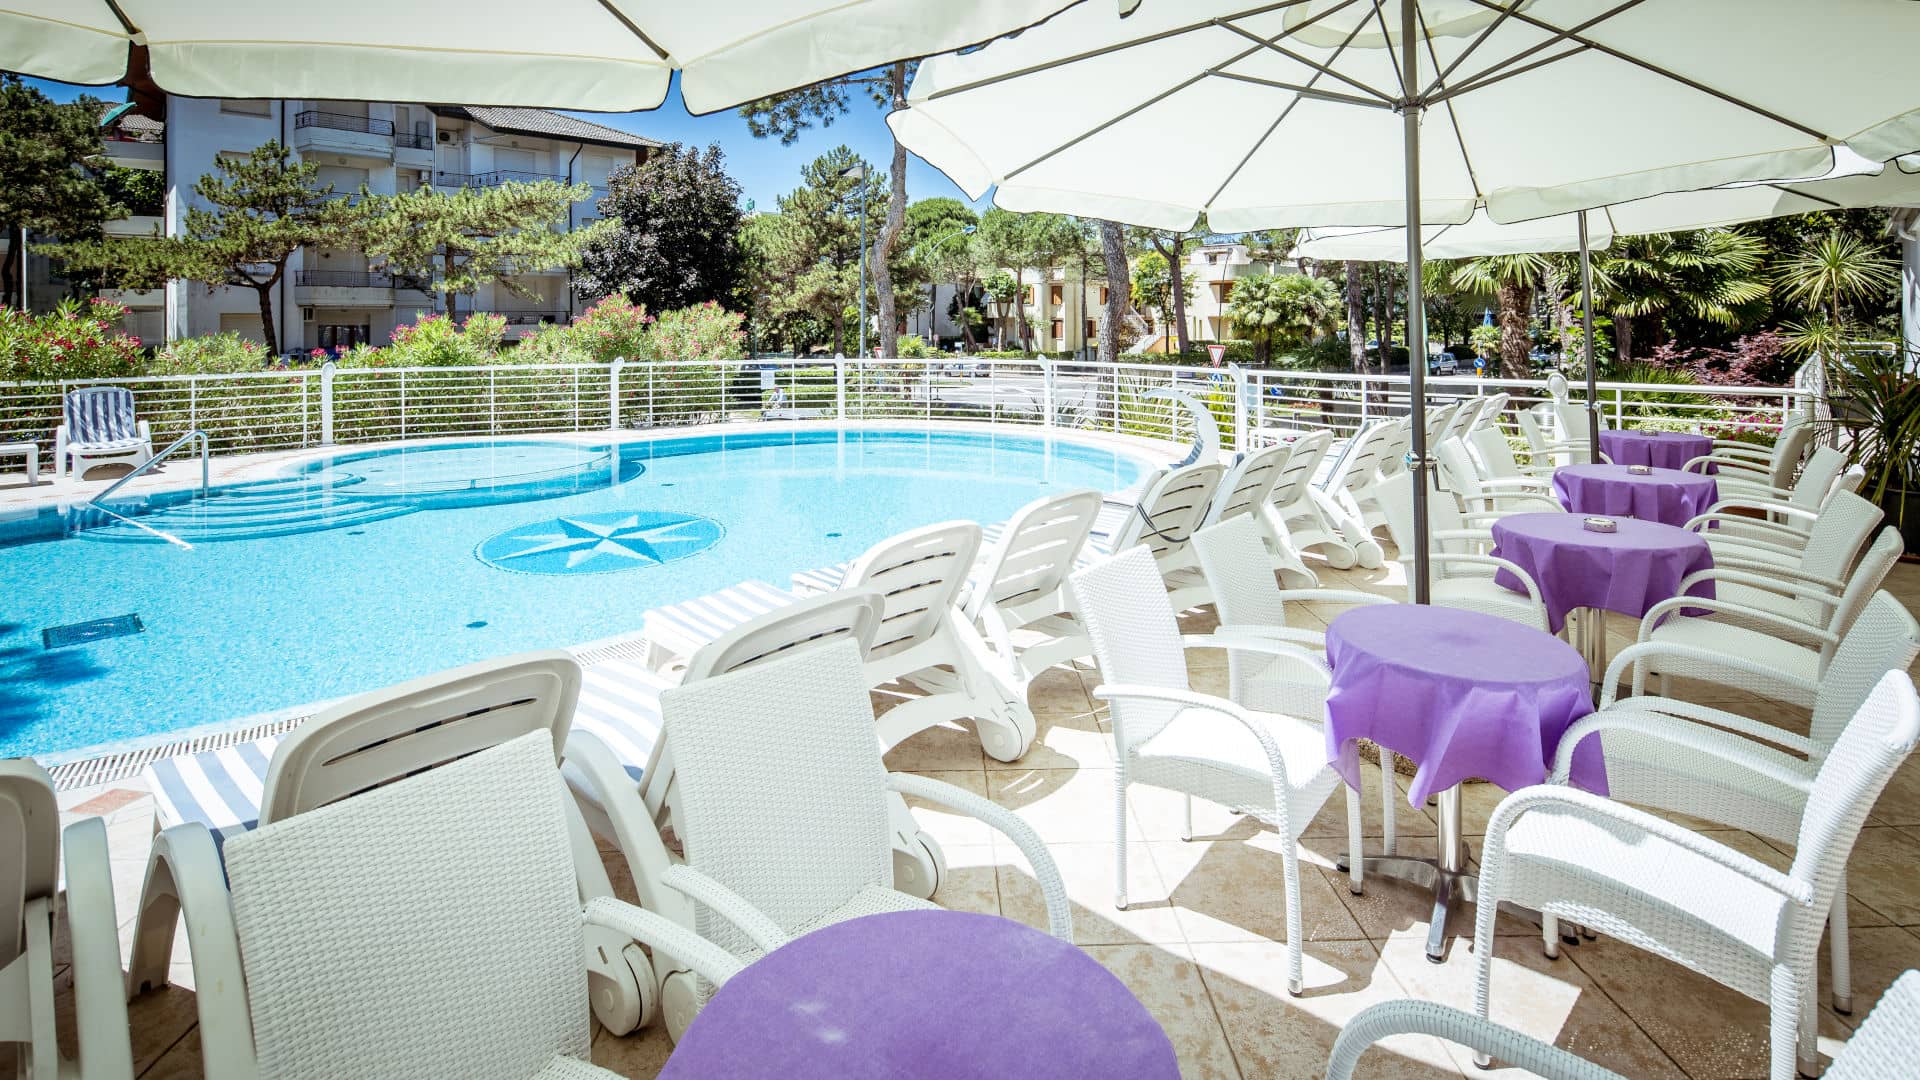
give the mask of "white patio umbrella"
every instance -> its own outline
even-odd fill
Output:
[[[713,0],[547,0],[538,4],[506,0],[305,0],[14,0],[0,8],[0,69],[81,84],[112,84],[127,75],[131,47],[144,46],[153,80],[166,91],[189,96],[243,98],[269,97],[447,102],[622,111],[657,107],[664,100],[672,70],[682,70],[682,95],[690,112],[709,112],[848,72],[973,45],[1045,19],[1074,0]],[[1114,0],[1098,4],[1111,17]]]
[[[1510,222],[1730,182],[1825,173],[1842,142],[1879,161],[1920,148],[1920,99],[1897,77],[1920,50],[1920,4],[1905,0],[1316,0],[1147,0],[1125,21],[1104,5],[1076,7],[1019,36],[922,64],[905,109],[889,118],[901,140],[976,197],[995,187],[997,204],[1012,210],[1070,212],[1165,228],[1187,228],[1202,211],[1216,232],[1290,226],[1466,223],[1481,205],[1495,222]],[[1428,600],[1425,484],[1416,484],[1414,599]],[[1424,341],[1418,245],[1408,245],[1409,340]],[[1413,409],[1413,455],[1429,468],[1422,409]],[[1424,399],[1425,365],[1411,364],[1414,402]]]

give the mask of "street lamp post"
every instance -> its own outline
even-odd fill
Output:
[[[867,257],[866,236],[866,168],[864,164],[856,164],[839,173],[842,178],[852,179],[858,183],[859,225],[859,308],[858,353],[863,362],[867,357],[867,297],[866,274]]]

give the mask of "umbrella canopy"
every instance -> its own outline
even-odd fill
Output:
[[[397,6],[388,0],[330,0],[324,3],[251,0],[14,0],[0,10],[0,68],[73,83],[110,84],[128,75],[130,46],[144,46],[153,80],[166,91],[189,96],[244,98],[268,97],[449,102],[620,111],[658,107],[664,100],[672,70],[682,70],[682,95],[690,112],[710,112],[840,74],[976,44],[1045,19],[1073,0],[718,0],[551,0],[535,5],[504,0],[420,0]],[[1113,18],[1113,2],[1094,5]]]
[[[1841,147],[1834,172],[1812,179],[1742,183],[1697,191],[1666,194],[1589,211],[1591,250],[1606,249],[1613,237],[1721,227],[1768,218],[1842,208],[1920,206],[1920,155],[1901,161],[1915,170],[1871,162]],[[1568,252],[1580,250],[1578,214],[1567,214],[1504,225],[1493,222],[1482,210],[1465,224],[1423,227],[1423,254],[1431,258],[1456,258],[1536,252]],[[1306,232],[1296,250],[1303,257],[1332,260],[1401,261],[1406,258],[1406,231],[1403,226],[1312,229]]]
[[[1920,49],[1920,3],[1895,0],[1417,0],[1416,85],[1403,87],[1402,0],[1147,1],[1125,21],[1106,5],[1081,5],[1012,40],[923,63],[909,97],[913,109],[890,118],[902,141],[977,197],[993,186],[1003,208],[1081,213],[1165,228],[1186,228],[1202,210],[1217,232],[1288,226],[1398,224],[1404,216],[1402,108],[1411,96],[1423,118],[1420,221],[1465,224],[1483,204],[1494,222],[1510,222],[1733,181],[1823,174],[1841,141],[1879,161],[1920,148],[1920,107],[1894,77]]]

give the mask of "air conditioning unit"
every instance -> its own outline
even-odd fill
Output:
[[[421,169],[417,171],[417,181],[422,184],[427,184],[431,183],[432,177],[432,171],[429,169]]]
[[[452,132],[447,130],[441,130],[436,132],[436,138],[439,143],[445,143],[449,144],[453,142]]]
[[[301,310],[302,322],[310,322],[314,321],[315,315],[315,309],[312,307],[303,307]]]

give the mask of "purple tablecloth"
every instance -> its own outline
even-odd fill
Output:
[[[1530,513],[1510,515],[1496,521],[1491,529],[1496,545],[1491,554],[1513,562],[1528,573],[1538,585],[1555,633],[1563,626],[1567,613],[1579,607],[1595,607],[1639,617],[1656,603],[1679,595],[1679,584],[1684,577],[1715,565],[1704,537],[1673,526],[1627,518],[1619,519],[1614,534],[1585,531],[1581,514]],[[1496,581],[1506,588],[1524,592],[1520,582],[1507,570],[1497,572]],[[1711,582],[1696,584],[1688,594],[1712,598]]]
[[[1421,806],[1431,794],[1478,776],[1511,790],[1545,781],[1562,734],[1571,724],[1593,711],[1588,670],[1580,655],[1565,642],[1524,624],[1476,612],[1432,606],[1396,605],[1355,608],[1334,618],[1326,633],[1327,657],[1333,673],[1327,704],[1327,753],[1351,786],[1361,779],[1354,741],[1365,737],[1418,763],[1408,799]],[[1605,793],[1605,772],[1597,741],[1589,739],[1575,757],[1572,779],[1583,787]]]
[[[695,1080],[748,1077],[789,1080],[938,1076],[946,1078],[1178,1078],[1176,1055],[1158,1023],[1115,976],[1076,947],[999,916],[934,910],[871,915],[824,927],[770,953],[727,982],[689,1027],[659,1076]]]
[[[1658,468],[1681,469],[1691,460],[1708,455],[1712,449],[1712,440],[1709,436],[1679,432],[1610,429],[1600,432],[1600,449],[1616,465],[1646,465]]]
[[[1717,483],[1714,477],[1659,467],[1646,474],[1631,474],[1625,465],[1588,464],[1561,467],[1554,472],[1553,488],[1560,502],[1574,515],[1624,516],[1679,526],[1705,512],[1718,501]]]

